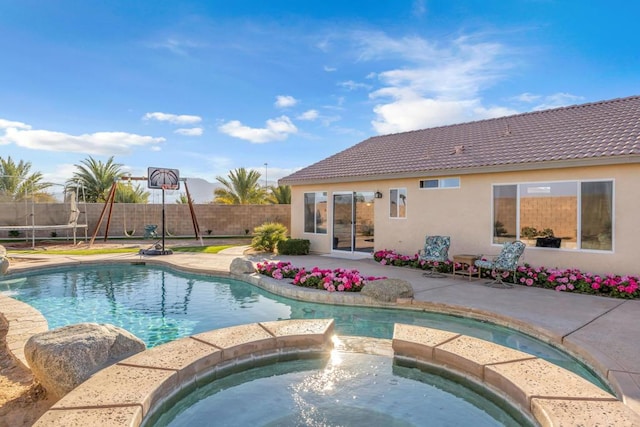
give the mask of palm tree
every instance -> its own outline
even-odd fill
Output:
[[[268,198],[269,202],[276,204],[291,204],[291,190],[290,186],[286,185],[281,185],[277,186],[270,186],[271,192]]]
[[[114,202],[118,203],[148,203],[150,193],[142,188],[138,183],[135,187],[131,185],[129,180],[129,184],[119,183],[117,187]]]
[[[175,202],[178,204],[188,204],[189,202],[189,200],[186,194],[187,193],[180,193],[178,197]],[[193,203],[193,199],[191,199],[192,204]]]
[[[215,199],[213,203],[226,204],[266,204],[266,190],[259,185],[260,173],[254,170],[247,171],[245,168],[238,168],[230,172],[227,178],[216,176],[216,180],[224,186],[214,190]]]
[[[125,173],[121,171],[121,164],[115,163],[112,155],[105,163],[90,156],[74,166],[79,170],[74,173],[72,179],[67,183],[76,185],[81,184],[84,188],[85,200],[90,203],[105,202],[108,197],[109,192],[114,182],[123,177]],[[147,203],[151,194],[138,184],[132,186],[130,180],[128,184],[118,183],[114,200],[117,203]]]
[[[41,182],[43,177],[41,172],[30,173],[31,167],[31,163],[20,160],[17,165],[9,155],[6,160],[0,157],[0,196],[2,199],[14,201],[22,200],[26,197],[33,197],[37,199],[46,199],[52,197],[43,190],[51,187],[50,183]]]

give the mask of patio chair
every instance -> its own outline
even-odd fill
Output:
[[[444,262],[448,260],[448,252],[450,245],[450,236],[442,236],[436,235],[432,236],[426,235],[424,248],[419,251],[418,254],[419,259],[430,262]],[[436,272],[434,268],[432,267],[422,275],[426,277],[444,277],[446,275]]]
[[[513,280],[515,284],[516,271],[519,260],[523,253],[526,245],[522,241],[504,242],[501,252],[492,260],[488,260],[480,259],[475,261],[474,264],[478,269],[478,277],[482,277],[482,270],[492,270],[495,274],[495,280],[484,283],[490,287],[512,288],[512,284],[503,282],[502,273],[506,271],[510,273],[513,272]]]
[[[157,231],[156,231],[158,226],[153,224],[149,224],[144,226],[144,237],[145,239],[152,238],[157,238],[158,236]]]

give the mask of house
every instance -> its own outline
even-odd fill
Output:
[[[497,254],[501,243],[518,239],[528,244],[523,261],[535,266],[577,268],[595,273],[639,274],[640,263],[640,96],[624,98],[369,138],[345,150],[285,177],[279,182],[292,187],[291,235],[311,240],[311,250],[317,253],[353,253],[392,249],[404,254],[414,254],[422,247],[425,235],[451,235],[450,254]]]

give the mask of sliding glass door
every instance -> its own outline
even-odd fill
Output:
[[[333,193],[333,243],[332,248],[337,251],[358,252],[373,252],[374,244],[374,218],[373,216],[374,192],[345,192],[345,193]]]

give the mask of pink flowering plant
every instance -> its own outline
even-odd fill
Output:
[[[523,266],[519,266],[516,272],[516,281],[521,284],[527,286],[534,286],[548,288],[563,292],[575,292],[631,299],[640,297],[640,280],[637,276],[605,275],[598,275],[590,273],[584,273],[577,269],[553,269],[542,267],[534,267],[527,264]]]
[[[640,298],[640,278],[636,276],[606,275],[599,275],[582,272],[577,269],[563,269],[540,267],[534,267],[528,264],[516,268],[515,283],[520,285],[547,288],[562,292],[575,292],[629,299]],[[444,273],[451,273],[455,264],[451,261],[439,263],[428,263],[419,259],[418,254],[413,256],[401,255],[392,250],[382,250],[374,253],[374,259],[383,265],[404,266],[422,269],[433,268],[437,271]],[[489,270],[483,270],[484,277],[493,277],[497,274],[501,274],[506,282],[513,280],[513,273],[508,271],[502,272],[493,272]],[[466,266],[473,273],[478,272],[474,266]],[[458,269],[462,266],[456,263],[455,268]]]
[[[331,292],[359,292],[365,285],[369,281],[381,279],[385,277],[363,276],[356,270],[342,269],[322,269],[315,267],[309,270],[294,267],[288,262],[265,262],[257,264],[257,269],[259,273],[280,280],[284,278],[293,278],[293,284],[299,286],[325,290]]]
[[[298,272],[298,269],[292,266],[291,262],[284,262],[266,262],[257,264],[257,271],[261,274],[280,280],[284,278],[294,278]]]

